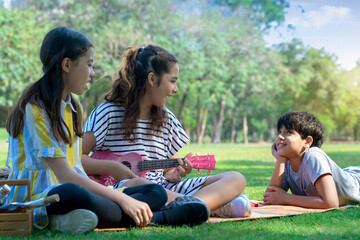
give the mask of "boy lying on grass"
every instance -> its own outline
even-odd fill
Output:
[[[277,124],[278,136],[275,142],[272,146],[272,155],[276,158],[276,162],[272,177],[263,197],[264,204],[290,205],[309,208],[335,208],[342,205],[351,204],[355,202],[360,203],[360,166],[342,169],[323,151],[320,148],[323,142],[324,132],[324,128],[318,118],[311,114],[306,112],[289,112],[280,118]],[[286,193],[290,187],[292,194]]]

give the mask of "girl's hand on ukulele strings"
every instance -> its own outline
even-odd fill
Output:
[[[179,166],[176,168],[164,172],[164,175],[168,182],[172,182],[173,183],[181,181],[183,178],[184,177],[191,173],[193,167],[191,162],[185,158],[192,156],[192,153],[190,153],[185,156],[184,160],[178,158]]]
[[[191,172],[193,168],[193,167],[192,163],[188,160],[187,159],[187,158],[192,156],[192,153],[188,153],[185,157],[183,162],[180,158],[179,160],[180,166],[178,167],[182,167],[184,171],[182,175],[180,176],[183,177],[184,177],[191,173]]]

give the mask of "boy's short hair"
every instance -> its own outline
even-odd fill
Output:
[[[322,124],[318,119],[318,118],[310,113],[306,112],[289,112],[279,118],[277,125],[277,130],[279,131],[283,125],[287,130],[294,130],[299,133],[303,140],[308,136],[312,136],[313,140],[311,147],[318,147],[320,148],[323,142],[324,132],[324,128]]]

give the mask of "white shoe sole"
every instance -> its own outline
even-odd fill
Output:
[[[251,215],[251,206],[250,201],[247,195],[246,194],[242,194],[234,199],[229,203],[228,203],[221,207],[211,212],[211,216],[215,217],[226,218],[232,218],[247,217]]]
[[[98,219],[96,214],[89,210],[83,209],[77,209],[63,215],[50,215],[50,222],[49,227],[50,229],[72,234],[80,234],[85,233],[91,231],[96,227],[98,223]]]
[[[249,197],[245,194],[243,194],[239,196],[245,199],[246,199],[245,208],[246,209],[245,214],[244,216],[246,217],[251,215],[251,211],[252,211],[251,205]]]

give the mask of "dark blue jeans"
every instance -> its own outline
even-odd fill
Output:
[[[124,227],[135,226],[135,224],[131,217],[125,214],[120,206],[116,203],[106,198],[90,192],[84,188],[72,183],[66,183],[52,189],[48,194],[48,196],[55,194],[59,194],[61,200],[57,203],[54,203],[47,206],[47,210],[48,214],[65,214],[76,209],[86,209],[95,213],[98,218],[98,228]],[[148,184],[127,188],[122,192],[135,199],[147,203],[152,211],[157,211],[164,206],[167,200],[167,195],[163,187],[155,184]]]

